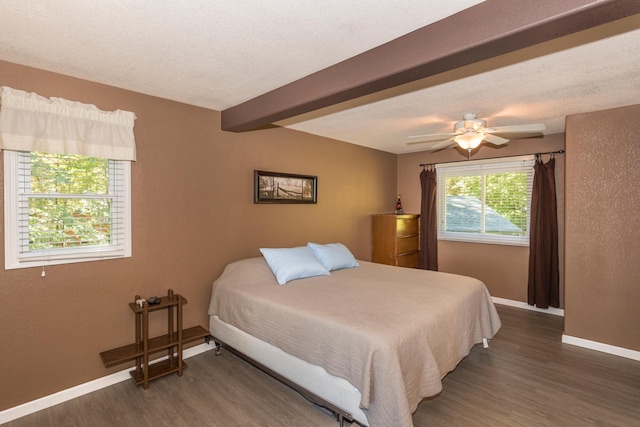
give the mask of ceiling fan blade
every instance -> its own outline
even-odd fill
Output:
[[[438,143],[428,148],[431,151],[433,151],[448,147],[449,146],[455,144],[454,140],[453,142],[453,137],[448,138],[448,139]]]
[[[542,133],[546,128],[544,124],[530,124],[526,125],[518,125],[497,127],[487,128],[485,132],[494,134],[497,133]]]
[[[425,142],[437,141],[449,139],[452,135],[455,135],[452,133],[443,133],[441,134],[436,134],[414,135],[410,136],[407,138],[414,139],[420,139],[420,141],[410,142],[407,144],[413,144]]]
[[[492,134],[486,133],[484,136],[484,141],[488,142],[494,145],[501,145],[509,141],[510,140]]]

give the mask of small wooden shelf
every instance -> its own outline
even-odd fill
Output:
[[[135,343],[105,351],[100,353],[101,360],[106,368],[112,367],[119,364],[135,360],[135,369],[130,372],[133,379],[138,385],[143,385],[147,390],[149,381],[169,374],[176,373],[181,377],[183,369],[187,367],[182,358],[183,345],[209,337],[209,331],[201,326],[196,326],[185,329],[182,328],[182,310],[187,300],[169,289],[168,295],[161,297],[159,303],[151,305],[146,302],[137,303],[141,296],[136,295],[133,303],[128,304],[135,315]],[[166,310],[168,319],[168,334],[149,338],[149,314],[161,310]],[[151,364],[149,360],[149,355],[166,350],[167,355],[165,360]]]
[[[134,343],[100,353],[100,356],[105,367],[107,368],[133,360],[138,357],[143,357],[144,351],[142,343]],[[177,341],[177,333],[174,333],[171,339],[168,334],[149,339],[149,354],[153,354],[166,349],[174,345]],[[183,330],[183,344],[187,344],[201,339],[205,339],[209,335],[209,331],[201,326],[195,326]]]
[[[153,380],[169,374],[175,373],[179,371],[178,363],[177,365],[174,360],[172,361],[168,359],[152,364],[148,366],[149,373],[148,380]],[[130,371],[130,375],[137,385],[144,385],[144,371],[142,370],[139,371],[135,370]],[[187,367],[186,363],[182,361],[182,367],[183,369]]]

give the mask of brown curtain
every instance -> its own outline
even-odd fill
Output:
[[[430,165],[427,169],[423,169],[420,175],[421,191],[420,242],[420,269],[438,271],[437,243],[437,200],[436,195],[437,185],[435,168]]]
[[[530,245],[528,291],[528,304],[537,306],[538,308],[559,307],[559,285],[558,242],[557,205],[555,181],[555,160],[553,156],[545,165],[538,154],[535,161],[531,206]]]

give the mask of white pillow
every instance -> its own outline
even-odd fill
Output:
[[[279,285],[283,285],[289,281],[307,277],[325,275],[330,275],[330,271],[322,265],[314,255],[311,249],[305,246],[290,248],[259,248],[262,254],[276,278]]]
[[[309,242],[307,245],[313,252],[317,259],[323,264],[325,268],[331,271],[339,269],[358,267],[359,264],[347,247],[340,243],[320,244]]]

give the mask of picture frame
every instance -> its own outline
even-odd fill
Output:
[[[317,204],[317,176],[304,175],[254,170],[254,204],[272,203],[281,204]]]

